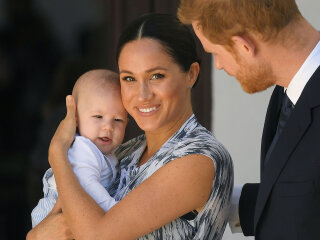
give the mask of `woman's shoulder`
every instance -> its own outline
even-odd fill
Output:
[[[231,160],[229,153],[222,143],[213,135],[213,133],[208,130],[199,123],[197,123],[194,128],[186,134],[180,140],[180,144],[178,144],[176,150],[180,150],[182,152],[186,152],[189,154],[200,154],[205,155],[209,157],[214,160],[221,159],[228,161]]]

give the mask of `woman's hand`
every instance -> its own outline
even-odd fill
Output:
[[[62,212],[58,212],[60,213],[56,213],[49,216],[42,222],[37,226],[29,232],[26,239],[29,240],[39,240],[37,239],[43,240],[41,239],[50,240],[70,240],[74,239],[74,238],[70,229],[66,222],[65,218]]]
[[[58,198],[56,203],[54,207],[48,216],[38,225],[29,232],[26,238],[26,240],[36,240],[40,239],[53,240],[73,240],[74,238],[69,227],[66,222],[65,218],[62,212],[60,199]]]
[[[58,152],[65,154],[66,154],[72,143],[73,142],[76,131],[76,125],[77,127],[76,118],[76,105],[73,96],[69,95],[66,97],[66,101],[67,113],[65,119],[61,121],[51,141],[49,149],[49,161],[51,165],[52,155],[53,154],[54,154]]]

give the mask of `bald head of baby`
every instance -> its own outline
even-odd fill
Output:
[[[99,69],[95,70],[92,70],[85,73],[79,77],[75,84],[72,93],[77,103],[80,97],[81,96],[87,94],[96,94],[96,91],[105,91],[108,89],[111,91],[120,91],[120,87],[119,76],[118,74],[112,71],[104,69]]]
[[[108,154],[118,146],[120,145],[123,140],[127,121],[127,113],[123,106],[121,98],[119,75],[116,73],[109,70],[99,69],[97,70],[92,70],[81,75],[74,86],[72,94],[74,96],[77,106],[77,117],[78,133],[82,136],[89,138],[104,154]]]

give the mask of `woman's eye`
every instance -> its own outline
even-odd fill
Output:
[[[95,115],[92,117],[100,119],[103,117],[100,115]]]
[[[135,80],[133,77],[128,76],[121,78],[125,81],[131,82]]]
[[[152,79],[160,79],[164,77],[164,75],[162,74],[156,73],[158,74],[153,74],[152,77]]]

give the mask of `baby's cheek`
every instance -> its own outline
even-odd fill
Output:
[[[121,144],[124,137],[124,133],[125,133],[124,129],[122,127],[118,127],[116,131],[114,133],[114,143],[118,145],[119,144]]]

